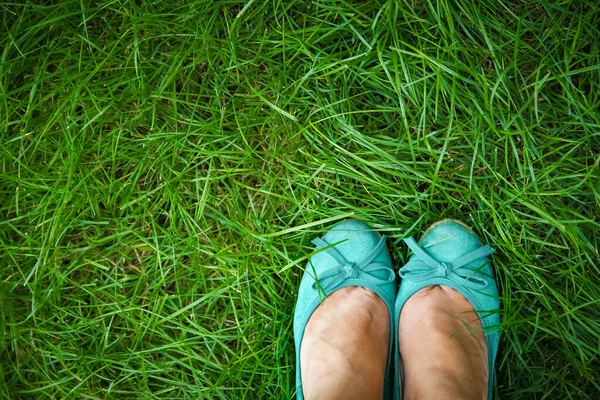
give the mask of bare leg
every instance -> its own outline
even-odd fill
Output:
[[[419,291],[406,302],[400,315],[399,330],[400,353],[404,364],[404,399],[409,400],[449,399],[482,400],[487,399],[488,371],[488,359],[486,339],[481,327],[481,323],[470,302],[457,291],[445,286],[430,286]]]
[[[340,399],[381,400],[383,396],[384,381],[390,329],[389,313],[384,301],[371,291],[361,287],[348,287],[334,292],[315,310],[306,327],[302,342],[300,355],[304,398],[308,400]]]

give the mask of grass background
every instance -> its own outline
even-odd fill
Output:
[[[600,289],[598,248],[600,241],[600,11],[596,1],[465,1],[191,0],[187,1],[65,0],[0,2],[0,368],[0,397],[17,399],[290,398],[294,390],[292,315],[296,290],[313,238],[338,220],[353,216],[389,235],[392,254],[399,267],[409,253],[400,239],[418,233],[437,219],[452,217],[465,221],[498,250],[493,261],[503,296],[502,340],[497,366],[497,399],[597,399],[600,392]]]

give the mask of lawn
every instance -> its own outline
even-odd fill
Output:
[[[502,294],[502,329],[495,393],[499,399],[599,399],[600,387],[600,11],[596,1],[406,0],[336,1],[226,0],[76,0],[0,2],[0,399],[287,399],[295,393],[292,318],[296,291],[314,237],[344,218],[359,218],[386,235],[397,269],[410,255],[402,240],[442,218],[460,218],[497,249],[493,263]]]

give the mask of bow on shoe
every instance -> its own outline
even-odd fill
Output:
[[[385,246],[386,236],[383,235],[374,249],[362,260],[356,263],[349,262],[332,246],[320,238],[316,238],[311,242],[319,249],[325,248],[325,252],[337,261],[337,266],[326,271],[318,277],[318,284],[326,291],[333,290],[342,284],[345,280],[359,277],[363,274],[367,274],[371,280],[374,280],[376,284],[384,284],[394,281],[395,277],[393,270],[384,264],[380,263],[371,263],[379,254]],[[380,278],[374,273],[379,271],[385,271],[388,276],[384,279]],[[313,284],[313,289],[317,289],[317,279]]]
[[[420,279],[439,278],[446,278],[453,275],[463,280],[460,283],[472,289],[482,289],[489,285],[487,281],[476,276],[480,271],[464,267],[474,261],[484,258],[496,251],[487,245],[481,247],[451,262],[439,262],[432,257],[423,250],[412,237],[403,240],[419,259],[410,262],[398,271],[400,278],[414,279],[416,276]]]

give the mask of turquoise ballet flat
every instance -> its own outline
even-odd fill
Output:
[[[390,324],[393,320],[393,308],[396,291],[396,281],[389,254],[385,245],[386,237],[372,231],[368,225],[354,220],[346,220],[334,226],[323,237],[312,240],[318,252],[312,256],[308,262],[300,284],[294,315],[294,336],[296,356],[296,398],[300,400],[304,398],[302,388],[302,377],[300,365],[300,352],[303,335],[310,317],[318,305],[328,296],[339,289],[350,286],[360,286],[371,290],[383,299],[389,310]],[[390,337],[385,380],[385,398],[389,397],[392,375],[392,357],[396,330],[390,325]]]
[[[470,301],[478,315],[485,330],[488,352],[489,374],[488,400],[492,398],[494,367],[499,341],[499,333],[497,329],[500,323],[499,310],[500,306],[498,290],[488,256],[495,252],[490,246],[484,245],[480,240],[466,225],[454,220],[444,220],[432,225],[425,233],[418,244],[413,237],[404,240],[413,253],[408,263],[399,270],[398,274],[402,278],[395,305],[395,329],[397,330],[402,307],[411,296],[422,288],[433,285],[446,285],[458,291]],[[399,357],[399,346],[395,352],[394,399],[401,399],[402,393],[400,376],[402,367]]]

